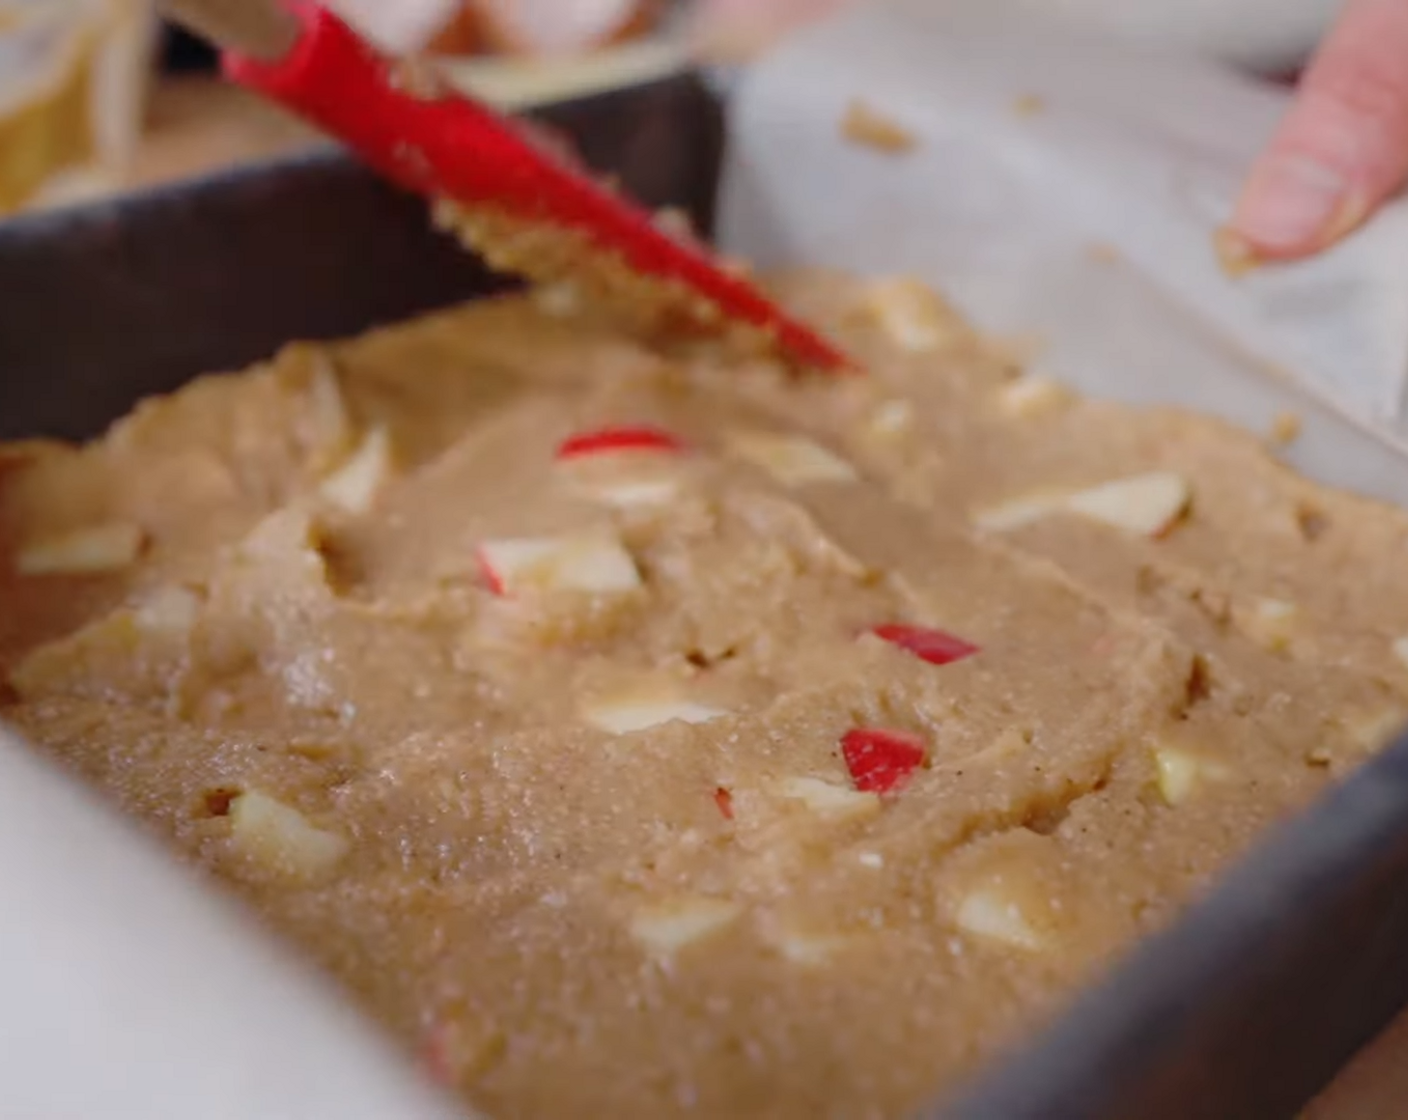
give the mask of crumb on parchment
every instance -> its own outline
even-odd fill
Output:
[[[856,99],[850,103],[841,124],[841,131],[844,138],[852,143],[890,154],[903,154],[918,147],[918,137],[893,119],[881,113],[860,100]]]
[[[1110,265],[1117,264],[1123,259],[1117,247],[1108,242],[1102,241],[1091,241],[1086,248],[1086,255],[1092,261],[1099,264]]]
[[[1300,435],[1303,429],[1303,420],[1299,414],[1290,410],[1279,411],[1273,418],[1269,430],[1269,439],[1272,444],[1278,446],[1285,446],[1294,442]]]

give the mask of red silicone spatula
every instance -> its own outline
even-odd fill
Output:
[[[272,0],[167,0],[168,14],[224,47],[225,73],[241,84],[262,93],[346,142],[377,170],[406,189],[455,205],[456,225],[491,262],[541,281],[583,275],[596,288],[668,317],[710,327],[744,326],[797,366],[837,370],[847,367],[847,358],[829,342],[775,305],[754,285],[723,268],[703,247],[669,236],[644,212],[532,140],[521,126],[463,96],[415,79],[410,67],[382,56],[333,14],[311,3]]]

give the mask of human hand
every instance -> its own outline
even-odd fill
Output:
[[[1226,247],[1235,258],[1248,261],[1297,259],[1322,251],[1355,229],[1408,180],[1408,0],[1350,0],[1302,78],[1295,103],[1250,174],[1226,234]]]

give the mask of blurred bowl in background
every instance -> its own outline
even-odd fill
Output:
[[[465,0],[458,15],[433,44],[437,53],[454,56],[492,54],[535,57],[571,56],[585,54],[603,47],[647,35],[657,28],[667,7],[663,0]]]
[[[0,215],[80,200],[109,190],[121,182],[140,141],[155,41],[156,23],[150,0],[0,0]]]

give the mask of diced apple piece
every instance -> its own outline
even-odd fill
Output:
[[[723,710],[684,700],[666,698],[628,697],[614,700],[600,701],[587,708],[583,713],[587,721],[602,730],[619,735],[634,733],[676,721],[694,725],[706,723],[729,714]]]
[[[557,282],[536,287],[531,294],[532,301],[539,311],[551,318],[565,319],[574,316],[581,310],[583,301],[580,289],[570,282]]]
[[[326,558],[322,550],[323,544],[322,528],[305,507],[291,506],[277,510],[260,520],[238,544],[236,553],[239,559],[260,574],[256,578],[277,593],[321,598],[328,593]]]
[[[1155,757],[1160,792],[1167,803],[1175,806],[1185,802],[1198,784],[1199,768],[1197,760],[1185,752],[1174,749],[1160,749],[1155,752]]]
[[[962,759],[960,765],[997,764],[1029,753],[1032,741],[1031,733],[1019,727],[1007,727],[1001,731],[977,752]]]
[[[558,448],[556,457],[575,488],[590,499],[623,509],[666,505],[678,495],[681,485],[680,471],[667,461],[677,459],[684,449],[683,443],[669,432],[649,427],[615,427],[578,434],[567,439]]]
[[[1257,644],[1272,652],[1283,651],[1289,647],[1295,632],[1300,609],[1294,603],[1276,599],[1264,598],[1256,600],[1249,609],[1234,609],[1234,618],[1241,630]]]
[[[1408,723],[1408,714],[1396,707],[1363,713],[1348,720],[1345,726],[1354,745],[1365,751],[1376,751],[1388,746],[1395,736],[1403,731]]]
[[[350,846],[346,837],[316,827],[299,811],[257,790],[248,790],[231,800],[229,812],[233,839],[239,848],[269,870],[286,877],[301,880],[311,880],[327,872],[345,856]]]
[[[389,432],[383,427],[376,427],[369,432],[356,452],[341,468],[324,480],[319,491],[323,498],[354,516],[361,516],[370,511],[378,495],[389,479],[392,471],[391,450]]]
[[[450,1018],[437,1017],[430,1022],[423,1040],[421,1055],[422,1066],[433,1082],[453,1091],[464,1078],[483,1071],[502,1054],[507,1045],[507,1036],[489,1018],[470,1013],[462,1006],[460,1014]]]
[[[1064,504],[1070,511],[1119,529],[1155,538],[1167,531],[1187,509],[1191,499],[1191,489],[1183,477],[1171,471],[1156,471],[1110,482],[1070,495]]]
[[[883,438],[896,437],[910,430],[914,426],[915,414],[913,403],[902,398],[883,402],[876,407],[870,416],[867,427],[871,434]]]
[[[669,957],[688,947],[718,934],[735,922],[741,913],[741,907],[736,903],[721,899],[698,896],[686,896],[643,908],[634,915],[629,926],[632,937],[654,956]]]
[[[1399,734],[1408,729],[1408,711],[1395,707],[1363,710],[1339,717],[1333,723],[1342,733],[1308,750],[1305,760],[1313,765],[1335,767],[1343,765],[1357,765],[1365,754],[1375,753],[1389,746]]]
[[[663,478],[659,479],[635,479],[606,480],[582,487],[590,496],[606,504],[622,509],[637,509],[667,505],[677,497],[680,491],[680,485],[676,479]]]
[[[874,628],[873,633],[885,641],[906,650],[927,663],[942,666],[967,658],[980,652],[980,647],[940,630],[903,624],[884,624]]]
[[[570,460],[609,454],[634,453],[679,454],[683,449],[683,443],[672,434],[657,428],[645,426],[610,427],[574,435],[563,441],[557,449],[556,458],[560,460]]]
[[[335,367],[330,357],[321,351],[313,356],[313,368],[308,387],[308,397],[315,465],[330,466],[344,454],[351,440],[351,424]]]
[[[1003,888],[1001,884],[992,884],[979,887],[964,894],[955,911],[955,921],[960,928],[977,937],[1027,951],[1037,951],[1044,947],[1045,940],[1019,901]]]
[[[1006,532],[1030,525],[1062,509],[1065,501],[1065,495],[1057,493],[1039,493],[1013,499],[979,512],[972,518],[975,528],[991,532]]]
[[[903,351],[916,354],[934,351],[951,343],[958,333],[954,318],[936,293],[921,281],[910,277],[892,277],[869,284],[865,302],[866,308],[890,340]]]
[[[1154,751],[1159,790],[1165,801],[1172,806],[1183,805],[1203,782],[1226,780],[1230,775],[1228,768],[1220,762],[1206,758],[1177,747],[1161,746]]]
[[[1071,401],[1072,395],[1062,384],[1048,377],[1037,375],[1026,375],[1007,384],[999,391],[999,407],[1007,415],[1016,419],[1031,419],[1057,411]]]
[[[188,634],[194,627],[198,618],[201,605],[201,599],[187,588],[173,586],[159,589],[138,604],[133,613],[138,628],[149,633],[180,635]]]
[[[784,486],[794,487],[815,483],[839,483],[857,481],[858,474],[849,463],[809,439],[761,432],[735,432],[728,439],[729,450],[737,457],[763,470]]]
[[[818,815],[837,820],[855,820],[875,815],[882,808],[878,793],[858,790],[820,779],[809,777],[793,777],[779,783],[777,789],[781,797],[799,802]]]
[[[784,958],[791,963],[806,968],[822,967],[828,964],[850,944],[851,939],[837,934],[822,934],[789,927],[783,927],[767,931],[766,940]]]
[[[869,728],[857,728],[849,731],[842,737],[842,751],[847,767],[858,790],[880,794],[894,793],[903,788],[926,760],[926,746],[922,738],[909,732]]]
[[[139,526],[129,523],[115,523],[75,531],[25,546],[15,557],[15,571],[22,576],[73,575],[93,575],[119,571],[130,566],[138,559],[146,540],[144,532]]]
[[[421,1055],[424,1071],[433,1083],[444,1088],[453,1090],[458,1076],[458,1064],[455,1059],[458,1037],[457,1023],[441,1021],[433,1024],[428,1031],[423,1046]]]
[[[641,587],[640,575],[632,557],[616,539],[604,534],[588,533],[556,537],[509,539],[483,542],[478,549],[479,560],[489,586],[498,595],[511,595],[524,591],[572,591],[603,594],[629,591]]]
[[[1394,655],[1405,668],[1408,668],[1408,636],[1401,637],[1393,641],[1391,648]]]

